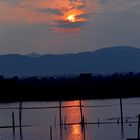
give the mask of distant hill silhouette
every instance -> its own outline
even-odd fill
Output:
[[[106,48],[100,49],[93,52],[84,52],[75,54],[71,54],[49,55],[36,55],[38,54],[24,55],[12,54],[4,55],[0,55],[0,75],[9,76],[41,76],[59,74],[72,74],[87,73],[106,74],[110,74],[116,72],[140,72],[140,49],[131,47],[123,46],[119,46],[121,47],[116,47]]]

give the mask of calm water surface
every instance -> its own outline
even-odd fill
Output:
[[[122,129],[120,121],[120,105],[118,99],[112,100],[92,100],[88,101],[86,100],[82,101],[82,112],[86,124],[82,127],[79,123],[81,120],[81,116],[79,104],[79,101],[70,101],[62,102],[62,107],[61,111],[62,115],[61,117],[62,123],[67,125],[62,125],[60,131],[60,116],[59,118],[60,111],[59,106],[59,102],[23,102],[22,105],[23,109],[22,110],[22,125],[25,125],[25,127],[22,127],[22,140],[50,140],[50,126],[52,126],[52,139],[55,140],[122,140],[128,138],[137,137],[137,115],[140,114],[140,98],[133,98],[131,99],[123,99],[123,113],[124,129],[122,134]],[[12,117],[12,112],[14,112],[15,118],[15,125],[19,126],[19,103],[11,103],[9,104],[0,104],[0,140],[13,140]],[[15,130],[15,140],[20,140],[20,130],[18,126]],[[8,128],[2,128],[6,126]]]

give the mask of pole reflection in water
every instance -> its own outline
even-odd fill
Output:
[[[63,117],[66,116],[66,124],[71,123],[76,123],[72,125],[68,125],[66,126],[66,130],[65,132],[64,130],[65,140],[84,140],[84,134],[82,130],[82,127],[80,123],[81,120],[80,107],[74,107],[70,108],[64,108],[62,111]],[[79,106],[79,101],[71,101],[67,102],[64,102],[63,105],[66,106]],[[85,112],[84,111],[83,109],[83,116]]]

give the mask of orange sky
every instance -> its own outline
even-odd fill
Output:
[[[140,0],[0,0],[0,54],[11,53],[17,53],[26,54],[34,52],[39,53],[69,53],[85,51],[92,51],[101,48],[115,46],[123,46],[121,45],[139,47],[140,45],[140,40],[139,38],[140,34],[139,30],[140,20]],[[67,20],[69,15],[73,15],[75,19]]]
[[[74,28],[77,29],[81,27],[83,23],[85,23],[89,21],[93,16],[94,12],[100,9],[100,7],[98,3],[93,1],[94,0],[85,1],[87,0],[65,0],[61,1],[55,0],[29,0],[24,0],[15,2],[11,2],[7,0],[5,1],[0,2],[0,22],[9,23],[19,23],[32,25],[33,24],[46,24],[51,26],[56,29],[70,29]],[[69,23],[68,19],[66,18],[70,15],[74,15],[75,17],[75,23]]]

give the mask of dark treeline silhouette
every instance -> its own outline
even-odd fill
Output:
[[[71,78],[63,77],[59,78],[51,77],[41,77],[43,78],[34,77],[24,78],[24,79],[16,77],[9,78],[5,78],[2,76],[0,76],[0,102],[5,102],[26,101],[44,101],[65,100],[86,99],[96,99],[123,98],[136,97],[140,97],[140,73],[135,74],[130,72],[131,73],[124,74],[120,74],[116,73],[112,75],[105,75],[107,76],[99,75],[93,76],[90,74],[82,74],[76,77]]]

